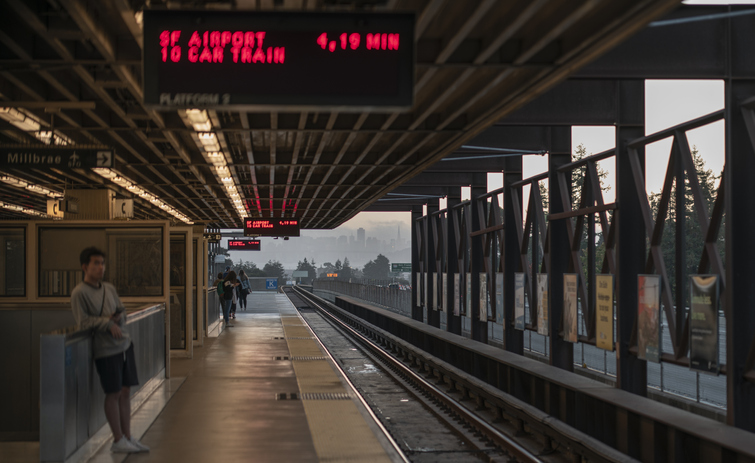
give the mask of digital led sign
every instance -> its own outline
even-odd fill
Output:
[[[286,108],[333,108],[354,106],[364,108],[393,110],[410,108],[413,100],[414,66],[414,14],[358,13],[305,13],[186,10],[144,10],[143,22],[144,104],[152,108],[208,108],[247,107],[251,109]]]
[[[228,240],[228,250],[240,250],[261,251],[261,240]]]
[[[261,236],[296,237],[300,236],[300,225],[298,219],[290,218],[285,219],[281,218],[254,218],[250,219],[248,218],[244,220],[244,236]]]

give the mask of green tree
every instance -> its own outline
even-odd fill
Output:
[[[371,259],[364,267],[363,273],[365,278],[372,279],[387,279],[390,271],[390,263],[388,259],[380,253],[373,262]]]
[[[352,278],[352,274],[353,272],[348,259],[345,256],[342,266],[341,270],[337,273],[339,273],[339,277],[337,277],[341,280],[349,280]]]
[[[306,256],[303,261],[298,262],[296,270],[299,271],[308,271],[308,277],[306,280],[307,283],[309,283],[318,276],[316,271],[314,259],[309,263]]]
[[[262,270],[266,277],[274,277],[280,279],[285,279],[285,271],[281,262],[277,261],[269,260],[265,265]]]
[[[243,270],[247,277],[262,277],[266,276],[265,272],[261,269],[259,269],[255,263],[249,261],[243,262],[245,261],[240,260],[238,264],[232,267],[237,274],[239,273],[239,270]]]
[[[684,224],[683,237],[678,237],[676,229],[677,216],[676,199],[676,189],[677,183],[675,179],[671,193],[661,241],[661,249],[669,280],[672,291],[677,292],[676,277],[676,244],[683,239],[685,252],[684,256],[685,262],[684,275],[697,274],[704,246],[705,238],[698,222],[695,206],[688,174],[684,182]],[[717,192],[717,182],[721,178],[715,176],[711,170],[705,168],[705,162],[694,145],[691,152],[698,181],[702,194],[704,206],[709,217],[712,212]],[[654,219],[657,220],[661,197],[661,193],[650,194],[649,198]],[[725,243],[723,233],[719,231],[717,245],[722,262],[724,261]],[[725,218],[721,225],[723,230]]]

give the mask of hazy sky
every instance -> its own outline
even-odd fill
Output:
[[[647,80],[646,85],[646,135],[724,108],[724,86],[722,80]],[[389,230],[395,230],[398,224],[402,224],[402,237],[409,238],[410,213],[363,212],[336,230],[322,231],[307,230],[306,233],[314,236],[353,235],[357,228]],[[695,145],[705,161],[707,168],[712,169],[715,175],[720,175],[724,160],[724,125],[722,120],[688,133],[690,145]],[[646,153],[646,183],[648,192],[657,192],[661,190],[668,162],[671,140],[667,139],[648,146]],[[599,153],[615,146],[615,131],[613,126],[590,127],[574,126],[572,132],[573,150],[581,143],[585,146],[589,154]],[[547,156],[525,156],[523,162],[523,178],[547,171]],[[610,159],[600,163],[601,167],[609,173],[607,181],[612,189],[604,193],[606,203],[613,202],[615,198],[615,163]],[[744,1],[686,0],[684,4],[755,4],[752,0]],[[490,173],[488,177],[488,191],[502,187],[502,173]],[[462,189],[462,199],[469,199],[468,191]],[[391,231],[390,235],[395,236],[395,231]],[[441,200],[441,207],[446,206]]]

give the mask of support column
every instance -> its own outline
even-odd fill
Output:
[[[749,373],[746,363],[755,339],[755,311],[752,303],[755,299],[755,247],[751,238],[755,235],[755,218],[752,213],[755,208],[755,183],[752,178],[755,171],[755,118],[749,108],[742,111],[741,102],[755,98],[755,83],[751,80],[737,80],[729,79],[726,83],[726,148],[725,171],[725,202],[726,280],[722,301],[726,306],[727,424],[755,433],[755,384],[746,380],[744,375]]]
[[[471,276],[472,280],[471,287],[471,323],[472,339],[486,344],[488,340],[488,327],[487,314],[483,315],[486,310],[480,303],[480,281],[479,274],[484,270],[483,239],[483,235],[479,235],[470,237],[471,241]],[[477,205],[477,198],[487,193],[487,174],[483,173],[477,173],[473,175],[473,181],[471,187],[471,225],[468,229],[468,234],[479,230],[479,209]]]
[[[454,277],[459,272],[457,255],[456,234],[454,227],[451,209],[461,202],[461,193],[459,187],[449,187],[447,195],[447,209],[449,212],[446,219],[447,233],[447,252],[446,256],[447,262],[447,282],[446,286],[448,307],[447,312],[447,331],[458,335],[462,334],[461,315],[454,315],[454,299],[456,296],[455,292]]]
[[[549,358],[550,364],[568,371],[573,371],[573,344],[564,340],[560,334],[562,324],[563,308],[563,276],[567,271],[570,258],[570,245],[567,229],[567,219],[549,221],[550,263],[548,302],[549,315],[548,319],[549,345]],[[556,168],[571,162],[571,126],[559,126],[551,129],[551,145],[549,149],[549,214],[564,212],[561,190],[558,186]],[[570,174],[565,177],[570,181]],[[571,196],[567,201],[571,203]]]
[[[647,393],[647,363],[629,352],[632,331],[636,322],[638,307],[638,274],[644,273],[646,250],[646,234],[643,223],[639,200],[635,186],[626,144],[635,139],[644,136],[644,81],[640,80],[620,81],[618,96],[620,103],[616,133],[616,187],[617,219],[614,226],[618,226],[616,236],[616,286],[617,324],[616,331],[617,387],[645,397]],[[640,148],[639,157],[641,167],[644,173],[645,159],[644,148]]]
[[[513,192],[515,192],[521,200],[522,188],[509,189],[507,186],[518,181],[522,180],[522,156],[505,158],[505,164],[503,184],[504,188],[503,208],[504,238],[501,247],[502,251],[504,288],[503,295],[504,319],[504,347],[506,351],[523,355],[523,331],[514,330],[515,308],[515,274],[519,266],[519,243],[516,220],[516,210],[521,217],[523,211],[519,204],[514,204]]]
[[[423,314],[422,307],[417,304],[417,297],[421,288],[417,280],[417,275],[420,275],[420,261],[422,257],[420,253],[418,235],[418,221],[422,216],[422,206],[412,206],[411,217],[411,251],[412,279],[411,283],[412,291],[412,300],[411,304],[412,310],[412,318],[415,320],[423,321]]]
[[[427,323],[432,326],[436,327],[440,327],[440,314],[433,302],[434,299],[437,299],[438,289],[436,285],[437,280],[433,280],[433,275],[437,276],[436,242],[435,234],[433,232],[433,222],[438,219],[433,214],[438,212],[439,208],[438,200],[427,204],[427,217],[425,231],[425,249],[426,255],[425,257],[428,289],[427,294],[428,299],[425,303],[427,314]]]

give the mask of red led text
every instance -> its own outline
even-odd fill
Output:
[[[221,63],[231,61],[235,63],[252,63],[283,64],[285,60],[285,47],[265,46],[266,31],[206,31],[202,32],[194,31],[189,38],[186,46],[187,52],[185,58],[192,63]],[[160,41],[162,61],[180,62],[184,58],[180,41],[181,37],[181,31],[171,31],[165,30],[160,35]]]
[[[346,49],[357,50],[362,44],[362,36],[358,33],[343,33],[339,35],[336,40],[331,40],[326,33],[322,33],[317,37],[317,42],[323,50],[327,50],[334,53],[336,49],[348,50]],[[399,50],[399,33],[367,33],[364,45],[367,50]]]

